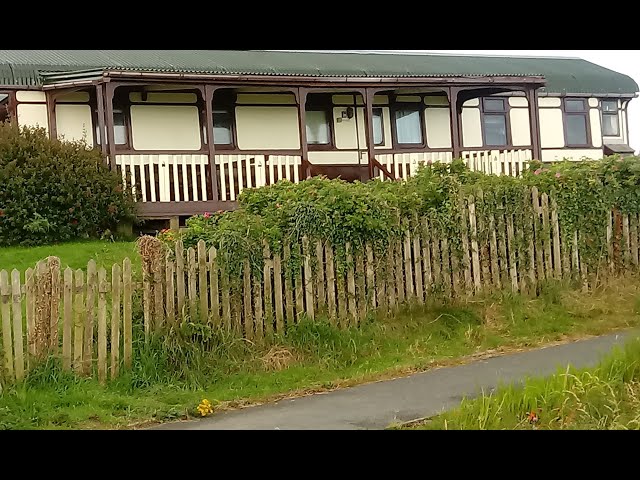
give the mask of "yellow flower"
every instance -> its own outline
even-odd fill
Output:
[[[198,405],[197,410],[201,415],[203,417],[207,416],[213,413],[214,409],[211,403],[208,399],[203,399],[201,403]]]

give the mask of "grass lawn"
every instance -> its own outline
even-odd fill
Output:
[[[454,429],[496,430],[508,429],[573,430],[615,430],[640,429],[640,339],[628,343],[624,349],[618,349],[596,368],[579,370],[568,369],[546,379],[533,379],[526,382],[524,386],[512,386],[500,389],[494,394],[463,402],[459,408],[405,429],[431,430]]]
[[[327,323],[303,321],[266,346],[227,337],[205,326],[195,326],[165,335],[147,344],[139,340],[134,346],[135,359],[133,369],[103,387],[91,379],[84,379],[60,370],[53,361],[34,369],[23,384],[6,387],[0,398],[0,429],[67,428],[131,428],[150,423],[194,416],[200,400],[209,399],[218,410],[388,378],[393,378],[443,365],[460,364],[484,353],[497,354],[639,326],[640,283],[628,278],[587,294],[571,292],[550,285],[537,300],[505,293],[451,305],[435,304],[367,322],[359,329],[339,330]]]
[[[86,269],[88,261],[93,258],[99,267],[103,266],[109,270],[115,262],[121,262],[126,256],[131,259],[134,270],[138,270],[139,259],[134,242],[88,241],[33,247],[0,247],[0,269],[10,271],[15,268],[22,272],[30,267],[34,267],[38,261],[50,256],[60,257],[63,269],[69,266],[74,269]]]

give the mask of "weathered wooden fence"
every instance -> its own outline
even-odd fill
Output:
[[[259,268],[245,259],[240,275],[230,275],[216,248],[207,249],[203,241],[185,250],[179,241],[174,252],[145,266],[140,281],[133,282],[130,261],[114,265],[110,274],[89,261],[87,271],[67,269],[61,273],[59,259],[52,257],[25,272],[24,282],[19,271],[0,271],[1,356],[4,379],[22,379],[30,365],[49,354],[61,357],[64,367],[86,375],[96,375],[102,381],[117,376],[120,368],[129,368],[132,360],[132,298],[141,297],[143,326],[146,334],[186,321],[208,322],[258,343],[274,333],[282,333],[302,318],[326,317],[338,327],[357,326],[370,312],[393,312],[405,303],[423,304],[432,297],[458,297],[505,289],[535,295],[543,280],[574,278],[585,288],[606,276],[637,267],[640,255],[639,218],[612,212],[606,219],[606,249],[596,271],[589,271],[579,252],[579,231],[564,233],[560,229],[555,201],[533,188],[530,192],[534,218],[502,213],[502,208],[486,215],[476,215],[477,198],[470,196],[461,203],[462,222],[460,238],[447,238],[425,218],[406,224],[406,235],[381,253],[368,246],[357,251],[347,245],[343,263],[337,261],[338,252],[332,245],[303,238],[301,244],[285,245],[281,254],[272,252],[265,244]]]

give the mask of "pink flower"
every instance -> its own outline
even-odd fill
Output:
[[[555,177],[558,179],[561,178],[561,174],[560,173],[556,173]]]
[[[206,219],[207,219],[211,218],[211,214],[208,212],[207,212],[202,216]]]
[[[542,173],[542,169],[537,169],[534,173],[534,175],[540,175]]]

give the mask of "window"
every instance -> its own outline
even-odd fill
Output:
[[[217,108],[213,110],[213,130],[214,144],[222,146],[233,146],[233,110],[229,108]]]
[[[383,108],[373,108],[373,137],[375,146],[381,146],[385,144],[384,135]]]
[[[9,95],[5,93],[0,93],[0,122],[4,121],[9,120]]]
[[[318,109],[306,111],[306,133],[308,145],[331,145],[331,131],[329,123],[330,116],[325,109]]]
[[[508,145],[507,120],[507,101],[503,98],[482,98],[482,118],[484,141],[484,146],[504,146]]]
[[[123,109],[113,109],[114,131],[114,135],[115,145],[128,145],[128,133],[127,128],[126,115]],[[96,131],[96,145],[101,145],[101,138],[99,126],[98,122],[96,122],[95,133]],[[97,109],[96,112],[97,115]]]
[[[588,130],[588,118],[587,103],[585,99],[564,99],[564,114],[565,134],[566,146],[579,146],[583,147],[589,145]]]
[[[618,100],[604,100],[601,102],[602,116],[602,128],[604,136],[620,136],[618,109]]]
[[[397,144],[402,145],[424,145],[422,122],[421,118],[422,114],[422,108],[417,105],[400,105],[394,111],[394,115],[396,139]]]

